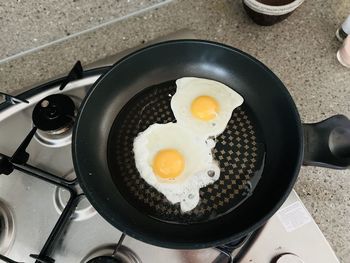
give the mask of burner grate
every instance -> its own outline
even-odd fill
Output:
[[[68,201],[39,254],[30,254],[32,258],[36,259],[35,263],[52,263],[56,261],[50,256],[56,244],[67,225],[80,199],[83,194],[79,194],[76,189],[77,180],[70,181],[47,172],[27,164],[29,158],[29,154],[26,150],[33,138],[39,128],[46,130],[56,130],[69,123],[72,126],[73,116],[75,109],[74,103],[64,95],[53,95],[41,101],[38,111],[43,110],[44,114],[50,121],[43,126],[38,120],[43,115],[34,116],[35,120],[34,123],[38,124],[38,127],[34,126],[11,157],[0,153],[0,174],[10,175],[15,170],[19,171],[62,188],[68,191],[70,195]],[[83,77],[81,63],[78,61],[73,68],[67,77],[61,80],[60,91],[71,81]],[[20,98],[1,93],[5,97],[6,101],[13,104],[22,102],[27,104],[28,101]],[[9,263],[19,263],[2,255],[0,254],[0,259]],[[62,100],[66,103],[62,106],[57,107],[57,100]],[[49,117],[55,119],[59,118],[60,121],[53,123]],[[54,107],[47,107],[51,105],[54,105]],[[44,110],[48,108],[49,112]],[[67,116],[70,116],[67,122]],[[0,253],[4,252],[0,250]],[[60,127],[54,126],[59,125]],[[37,115],[36,113],[32,115]]]

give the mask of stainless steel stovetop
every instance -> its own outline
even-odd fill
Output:
[[[115,255],[123,262],[150,262],[185,263],[228,262],[230,255],[232,262],[251,263],[316,263],[335,263],[339,262],[325,238],[295,192],[294,190],[281,208],[256,235],[254,242],[243,242],[244,254],[239,248],[232,251],[213,248],[198,250],[173,250],[152,246],[126,236]],[[20,169],[14,171],[9,175],[0,175],[0,254],[5,262],[38,262],[30,254],[39,254],[66,205],[69,198],[69,192],[61,187],[35,177]],[[52,248],[50,257],[59,263],[85,263],[94,257],[113,253],[122,234],[103,219],[82,194],[76,209],[60,237]],[[26,94],[29,103],[17,103],[11,106],[0,103],[0,153],[11,156],[32,128],[32,112],[35,105],[42,99],[52,94],[63,93],[70,96],[78,107],[89,88],[103,72],[103,70],[90,71],[87,77],[68,83],[63,91],[59,91],[60,82],[36,89]],[[71,135],[69,131],[62,134],[49,134],[37,131],[27,149],[29,156],[28,164],[70,181],[75,178],[70,147]],[[93,64],[88,68],[111,65],[130,50]],[[190,31],[180,31],[159,40],[182,38],[196,38]],[[79,186],[75,186],[77,192],[81,193]],[[240,259],[234,259],[237,254],[241,255]]]

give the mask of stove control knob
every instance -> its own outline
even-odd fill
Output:
[[[272,262],[275,263],[305,263],[301,258],[296,255],[288,253],[287,254],[283,254],[278,256],[276,261]]]

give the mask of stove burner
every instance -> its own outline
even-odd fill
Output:
[[[72,215],[72,220],[79,221],[84,220],[90,218],[96,214],[97,213],[85,196],[82,196],[73,214]],[[64,208],[65,208],[70,197],[70,193],[66,190],[61,187],[57,187],[54,193],[54,204],[56,209],[59,214],[61,214]],[[76,178],[74,171],[71,171],[70,173],[65,176],[63,177],[68,180],[72,180]],[[83,193],[79,185],[76,185],[78,195],[79,194]]]
[[[41,130],[46,131],[54,133],[62,133],[66,128],[70,126],[74,120],[75,110],[75,106],[73,100],[69,96],[61,94],[56,94],[43,98],[35,107],[32,115],[33,123]]]
[[[73,100],[69,96],[61,94],[55,94],[44,98],[36,105],[33,111],[32,117],[34,125],[40,130],[45,131],[56,134],[59,134],[64,132],[71,127],[74,121],[75,113],[75,106]]]
[[[61,94],[49,95],[51,96],[46,97],[37,103],[33,111],[32,117],[34,125],[38,128],[35,137],[38,141],[46,146],[52,147],[56,147],[68,145],[71,141],[72,135],[72,128],[74,123],[76,112],[75,108],[75,104],[71,97]]]
[[[14,224],[14,218],[12,213],[5,203],[0,200],[0,254],[4,254],[8,251],[12,244],[14,240],[15,233]]]
[[[81,262],[92,263],[142,263],[142,262],[139,258],[132,250],[127,247],[122,245],[118,248],[117,252],[113,255],[116,246],[115,244],[113,245],[107,245],[96,249],[89,254],[86,259]]]
[[[88,261],[87,263],[121,263],[123,262],[118,259],[111,256],[99,256],[101,257],[94,258]]]

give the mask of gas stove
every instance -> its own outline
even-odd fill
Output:
[[[119,59],[133,50],[129,50],[92,64],[83,70],[79,61],[67,76],[31,88],[26,92],[15,97],[4,94],[5,102],[0,104],[0,195],[0,261],[13,263],[20,262],[43,262],[88,263],[99,262],[146,263],[150,262],[187,263],[207,262],[276,263],[335,263],[339,262],[325,238],[295,192],[293,191],[278,212],[258,231],[237,242],[219,247],[197,250],[174,250],[154,246],[141,242],[123,234],[108,223],[96,212],[84,195],[77,181],[72,162],[71,149],[72,128],[79,106],[91,85]],[[167,36],[156,41],[185,38],[196,38],[192,32],[184,30]]]

